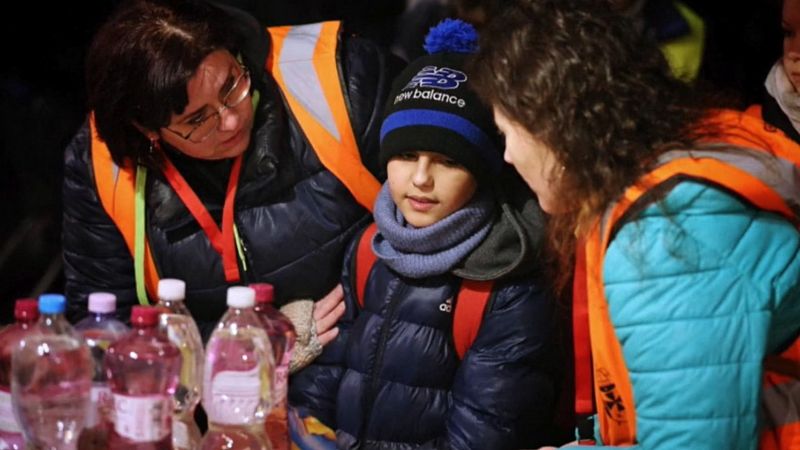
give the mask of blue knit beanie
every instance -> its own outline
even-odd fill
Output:
[[[430,30],[425,40],[425,48],[430,54],[413,61],[394,81],[384,114],[380,138],[380,163],[385,166],[393,156],[410,151],[430,151],[444,154],[466,167],[479,180],[500,172],[503,163],[499,135],[495,127],[490,109],[486,107],[470,87],[469,75],[465,70],[465,63],[469,54],[477,51],[477,33],[471,25],[459,20],[446,19]]]

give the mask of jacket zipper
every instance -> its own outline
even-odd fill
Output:
[[[374,364],[370,371],[370,385],[363,402],[364,408],[364,418],[359,436],[359,442],[363,444],[370,420],[370,418],[380,381],[378,373],[382,365],[386,345],[394,318],[397,306],[399,302],[403,297],[405,287],[400,283],[396,283],[399,287],[394,293],[387,308],[387,312],[381,328],[381,335],[377,345],[377,353]]]

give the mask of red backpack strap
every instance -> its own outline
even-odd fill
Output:
[[[359,239],[355,261],[356,301],[362,309],[364,305],[364,297],[366,284],[369,274],[377,259],[377,257],[372,249],[372,244],[373,238],[377,232],[377,225],[373,222],[364,230]]]
[[[481,324],[486,306],[492,294],[493,281],[483,281],[463,280],[457,296],[454,315],[453,332],[454,343],[459,359],[463,358],[475,339]]]

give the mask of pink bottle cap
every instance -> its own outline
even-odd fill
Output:
[[[135,326],[141,326],[148,327],[157,325],[159,318],[161,312],[159,308],[152,307],[150,306],[136,305],[132,307],[131,314],[131,323]]]
[[[113,294],[105,292],[94,292],[89,295],[88,300],[88,311],[95,313],[110,313],[115,311],[116,307],[116,296]]]
[[[37,320],[39,316],[38,303],[36,299],[32,298],[20,298],[15,301],[14,316],[17,321],[25,320]]]
[[[274,299],[274,288],[272,284],[266,283],[253,283],[248,286],[255,291],[255,303],[272,303]]]

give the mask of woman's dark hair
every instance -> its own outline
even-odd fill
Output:
[[[156,130],[169,124],[171,115],[181,113],[188,103],[187,83],[206,56],[216,50],[226,49],[236,55],[238,42],[223,12],[205,2],[193,0],[134,0],[124,3],[100,29],[94,38],[87,55],[86,70],[88,105],[93,112],[98,133],[107,144],[113,159],[119,166],[138,162],[153,167],[158,166],[158,158],[149,151],[150,142],[134,124],[146,130]]]
[[[479,51],[473,61],[473,82],[482,97],[552,150],[564,170],[555,194],[566,204],[578,206],[567,213],[551,217],[549,229],[551,251],[558,264],[559,285],[563,288],[569,275],[574,252],[575,236],[586,232],[608,205],[649,168],[660,153],[679,146],[687,148],[699,137],[696,125],[704,113],[704,106],[689,86],[673,77],[666,61],[655,42],[634,32],[631,22],[610,10],[607,3],[594,0],[525,0],[503,10],[482,32]]]

